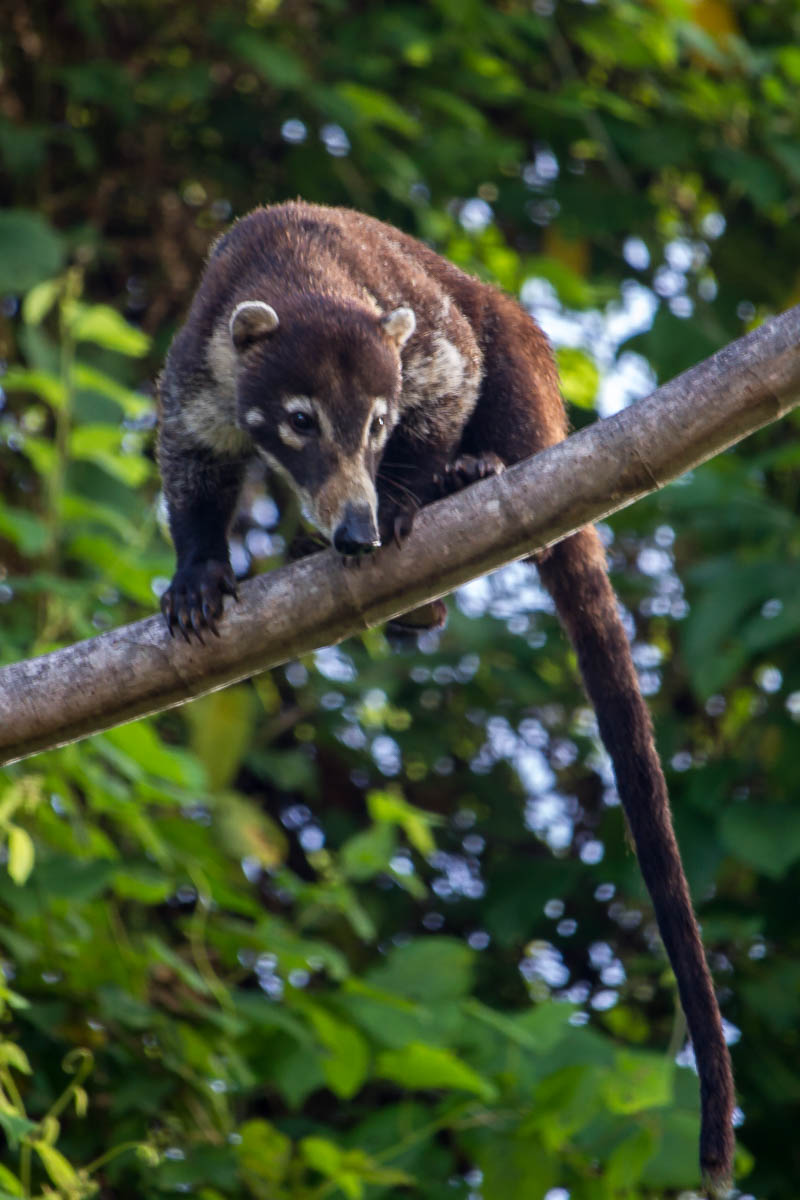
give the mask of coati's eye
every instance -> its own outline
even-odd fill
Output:
[[[316,428],[316,420],[311,414],[303,410],[294,410],[289,417],[290,425],[294,431],[303,434],[311,434]]]
[[[382,432],[385,426],[385,419],[381,416],[376,416],[373,420],[370,427],[370,436],[373,438],[378,438]]]

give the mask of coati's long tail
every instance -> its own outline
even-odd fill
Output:
[[[719,1012],[672,825],[665,781],[654,743],[650,714],[640,691],[627,637],[617,611],[616,599],[606,572],[603,550],[595,530],[587,528],[552,548],[539,567],[541,577],[552,597],[576,651],[584,683],[598,718],[600,733],[614,765],[618,791],[635,844],[641,870],[651,896],[660,932],[675,974],[697,1064],[701,1097],[700,1162],[711,1196],[725,1196],[732,1176],[734,1083]]]

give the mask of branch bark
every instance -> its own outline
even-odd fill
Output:
[[[658,488],[800,404],[800,310],[798,306],[764,324],[626,410],[577,433],[559,445],[423,510],[403,547],[386,546],[357,570],[345,567],[331,550],[244,583],[238,603],[227,603],[220,640],[209,638],[205,646],[168,637],[161,616],[154,616],[63,649],[0,669],[0,765],[213,691],[379,623],[448,592],[468,580],[557,541],[589,522],[596,521]]]

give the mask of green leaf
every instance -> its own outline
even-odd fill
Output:
[[[122,899],[134,900],[147,905],[159,904],[166,900],[174,890],[174,883],[155,868],[147,866],[135,867],[134,866],[116,871],[111,878],[111,885],[116,895]]]
[[[613,1071],[607,1077],[604,1089],[605,1100],[610,1111],[627,1115],[649,1108],[666,1106],[672,1098],[672,1083],[675,1067],[669,1056],[622,1051],[615,1055]]]
[[[278,46],[261,35],[248,31],[242,30],[229,39],[229,46],[244,61],[250,64],[268,81],[278,88],[294,90],[304,86],[308,81],[307,69],[303,61],[284,45]]]
[[[16,1147],[19,1140],[27,1136],[37,1128],[37,1123],[29,1120],[25,1115],[18,1113],[0,1094],[0,1127],[4,1131],[9,1143],[12,1148]]]
[[[64,241],[39,214],[24,209],[0,211],[0,293],[22,293],[61,270],[65,256]]]
[[[61,900],[77,905],[93,899],[104,892],[115,868],[113,863],[99,859],[79,860],[65,854],[53,854],[42,860],[37,868],[37,883],[50,901]]]
[[[205,766],[211,790],[227,788],[240,766],[241,760],[250,741],[256,715],[253,692],[248,686],[239,686],[216,691],[191,703],[184,710],[192,728],[191,747]]]
[[[41,1140],[35,1140],[32,1144],[40,1158],[51,1180],[57,1187],[67,1190],[73,1190],[79,1183],[78,1177],[74,1169],[64,1155],[53,1146]]]
[[[544,1078],[537,1086],[533,1098],[533,1113],[523,1128],[538,1131],[546,1147],[552,1152],[560,1152],[577,1132],[587,1127],[604,1108],[608,1070],[590,1063],[566,1066]]]
[[[186,750],[174,746],[170,746],[159,738],[153,726],[145,720],[140,720],[109,730],[93,743],[105,749],[114,749],[124,755],[126,765],[131,771],[131,778],[139,778],[146,773],[195,792],[203,792],[206,788],[206,779],[202,764]]]
[[[143,455],[130,453],[122,448],[123,430],[99,424],[80,426],[72,430],[69,444],[70,454],[73,459],[93,462],[111,476],[131,487],[137,487],[147,479],[151,472],[150,465]]]
[[[209,985],[194,967],[160,938],[155,935],[148,935],[144,940],[149,957],[153,960],[167,965],[186,986],[201,995],[208,994],[210,990]]]
[[[333,1092],[344,1098],[350,1098],[359,1091],[367,1076],[369,1060],[369,1053],[366,1041],[360,1033],[350,1025],[333,1016],[319,1005],[304,1002],[298,1007],[307,1016],[326,1052],[321,1061],[321,1065],[326,1082]]]
[[[47,546],[49,532],[46,524],[42,518],[32,513],[9,506],[0,506],[0,535],[17,546],[21,554],[30,557],[40,555]]]
[[[697,1184],[697,1146],[699,1134],[699,1119],[697,1115],[678,1111],[669,1111],[662,1117],[661,1136],[655,1155],[646,1163],[639,1181],[645,1186],[663,1188],[691,1187]]]
[[[568,1023],[572,1009],[563,1003],[544,1002],[521,1014],[510,1015],[495,1011],[472,997],[462,1001],[462,1010],[469,1016],[481,1022],[511,1042],[538,1055],[550,1049],[565,1037],[569,1029]]]
[[[17,1197],[22,1197],[24,1193],[23,1187],[21,1181],[6,1167],[0,1164],[0,1196],[0,1200],[16,1200]]]
[[[316,1171],[327,1176],[335,1176],[340,1168],[342,1157],[342,1151],[333,1143],[321,1137],[311,1136],[302,1139],[300,1143],[300,1151],[307,1164]]]
[[[387,871],[396,847],[396,837],[392,826],[385,824],[375,826],[351,837],[340,849],[340,864],[346,876],[351,879],[361,881],[372,878],[381,871]]]
[[[480,1185],[480,1195],[485,1200],[543,1200],[550,1189],[564,1180],[564,1162],[546,1153],[539,1139],[528,1134],[521,1135],[505,1131],[502,1126],[486,1128],[479,1126],[459,1134],[459,1140],[463,1142],[470,1158],[482,1172],[483,1178]]]
[[[738,802],[729,806],[723,812],[720,823],[720,833],[728,850],[743,862],[751,865],[771,879],[779,879],[800,856],[800,812],[789,804],[779,804]]]
[[[629,1187],[633,1181],[640,1179],[646,1163],[652,1158],[657,1142],[656,1134],[651,1128],[641,1128],[634,1131],[619,1144],[609,1157],[604,1170],[604,1177],[609,1188],[622,1190]]]
[[[41,322],[59,298],[63,285],[60,279],[50,279],[40,283],[28,292],[23,301],[22,308],[22,315],[26,323],[36,325]]]
[[[118,405],[127,418],[134,420],[154,411],[154,403],[152,398],[124,386],[107,374],[95,367],[79,362],[74,365],[73,376],[75,384],[79,389],[98,393]]]
[[[8,1065],[25,1074],[32,1075],[32,1069],[29,1061],[23,1049],[15,1043],[8,1041],[0,1042],[0,1064]]]
[[[496,1088],[449,1050],[417,1042],[398,1050],[386,1050],[378,1056],[375,1070],[378,1076],[389,1079],[409,1089],[450,1089],[470,1092],[489,1102],[496,1098]]]
[[[394,948],[389,954],[386,962],[367,973],[367,981],[381,989],[410,999],[426,1002],[458,999],[470,991],[476,953],[459,940],[442,937],[429,937],[415,940],[406,945]]]
[[[26,369],[13,366],[0,377],[0,382],[5,390],[10,391],[17,390],[36,394],[53,408],[59,409],[64,406],[67,394],[63,381],[53,373],[40,369]]]
[[[407,137],[418,137],[420,133],[420,126],[418,121],[407,113],[397,102],[381,91],[353,82],[346,82],[336,86],[338,93],[352,108],[357,117],[367,123],[386,127]]]
[[[218,796],[215,814],[215,827],[218,831],[221,843],[227,851],[238,859],[245,858],[253,859],[266,869],[272,870],[285,860],[287,853],[287,838],[278,823],[249,798],[227,790]]]
[[[378,822],[394,823],[400,826],[411,844],[419,853],[426,857],[434,852],[436,848],[431,827],[442,822],[440,818],[408,803],[399,793],[373,790],[367,794],[367,809],[373,821]]]
[[[288,1170],[292,1152],[292,1141],[268,1121],[261,1119],[254,1119],[246,1122],[238,1128],[240,1140],[236,1152],[241,1168],[261,1186],[274,1187],[284,1180]]]
[[[116,310],[104,305],[87,306],[76,302],[72,309],[71,333],[76,341],[86,341],[127,356],[140,357],[146,353],[150,343],[147,335],[127,322]]]
[[[558,365],[562,392],[566,401],[583,409],[593,410],[599,382],[599,371],[594,361],[583,350],[567,347],[560,347],[557,352]]]
[[[35,856],[34,844],[27,830],[17,825],[10,825],[8,831],[8,872],[12,880],[18,885],[24,884],[28,878],[34,866]]]

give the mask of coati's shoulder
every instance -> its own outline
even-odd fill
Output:
[[[296,296],[302,291],[322,294],[358,296],[382,309],[392,310],[399,302],[414,303],[418,326],[439,326],[443,308],[453,306],[473,325],[478,325],[486,307],[499,293],[445,260],[421,242],[375,218],[347,208],[317,205],[298,200],[256,209],[237,221],[213,246],[197,298],[204,299],[203,292],[213,293],[215,301],[232,290],[244,294],[248,288],[267,284],[273,296]]]

